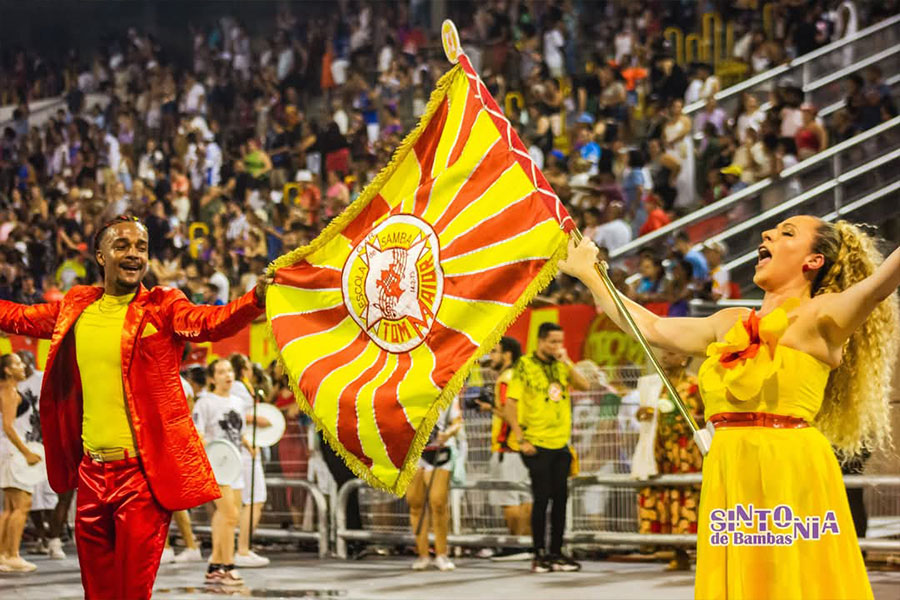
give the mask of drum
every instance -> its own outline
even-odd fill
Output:
[[[256,446],[264,448],[273,446],[281,439],[284,434],[286,427],[285,419],[282,413],[278,408],[271,404],[259,403],[256,407],[256,411],[257,417],[262,417],[269,421],[272,425],[264,427],[257,426],[256,435]],[[252,441],[252,430],[246,433]]]
[[[217,482],[220,485],[232,485],[242,477],[242,462],[239,449],[233,444],[226,440],[215,440],[208,443],[206,446],[207,455]]]
[[[40,456],[42,460],[32,466],[28,464],[23,454],[16,449],[11,453],[10,462],[11,471],[16,480],[25,485],[33,486],[41,483],[48,479],[43,444],[36,442],[26,442],[25,444],[30,451]]]

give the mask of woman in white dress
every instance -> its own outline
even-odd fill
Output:
[[[675,204],[680,207],[687,207],[695,204],[695,184],[694,145],[691,137],[692,125],[691,119],[682,113],[683,103],[681,99],[676,98],[671,101],[669,109],[669,118],[663,129],[663,138],[667,152],[676,155],[680,161],[680,168],[675,185],[677,193]]]
[[[231,393],[235,378],[232,366],[228,360],[220,359],[208,365],[209,390],[200,393],[195,403],[192,415],[197,430],[205,444],[217,440],[225,440],[238,447],[249,447],[249,442],[244,434],[243,401]],[[244,486],[243,475],[229,484],[219,483],[222,496],[215,501],[215,510],[212,520],[212,553],[206,577],[206,583],[225,585],[243,585],[243,580],[235,569],[234,558],[235,549],[234,538],[235,530],[238,524],[242,490]]]
[[[15,455],[21,452],[29,466],[41,462],[41,457],[29,449],[25,444],[32,436],[32,431],[39,421],[32,404],[23,400],[16,387],[25,378],[25,364],[17,354],[6,354],[0,357],[0,414],[2,418],[2,431],[0,435],[0,487],[3,491],[3,510],[0,514],[0,572],[27,572],[36,570],[36,565],[25,560],[19,555],[19,547],[30,508],[33,486],[25,484],[18,480],[11,464]]]

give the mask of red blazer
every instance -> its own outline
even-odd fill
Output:
[[[124,391],[138,450],[150,488],[159,504],[170,511],[190,508],[219,497],[220,493],[202,444],[194,426],[179,377],[179,369],[185,341],[214,341],[235,334],[265,311],[256,305],[254,291],[225,306],[197,306],[188,301],[182,292],[172,288],[156,287],[148,291],[142,285],[127,311],[121,343]],[[101,297],[104,288],[92,286],[75,286],[58,302],[28,306],[0,300],[0,330],[51,340],[40,399],[40,413],[49,481],[55,492],[63,492],[77,487],[79,465],[83,457],[82,430],[82,387],[75,351],[74,324],[85,308]],[[142,338],[143,331],[151,322],[157,332]]]

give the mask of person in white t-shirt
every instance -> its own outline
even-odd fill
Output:
[[[731,290],[729,271],[722,266],[722,260],[727,252],[727,248],[723,242],[711,240],[704,243],[702,250],[703,254],[706,259],[709,269],[710,291],[711,298],[715,301],[729,298]]]
[[[613,201],[608,206],[606,212],[606,217],[607,221],[603,224],[596,227],[592,238],[595,244],[599,247],[604,247],[610,252],[628,243],[632,240],[632,230],[628,223],[623,219],[624,209],[624,205],[618,201]]]
[[[209,389],[199,395],[192,411],[192,416],[197,430],[205,444],[217,440],[226,440],[238,447],[251,448],[244,434],[243,401],[231,393],[235,377],[231,363],[224,358],[209,364],[207,371],[210,382]],[[212,554],[206,577],[206,583],[234,586],[243,585],[243,580],[234,567],[234,535],[239,519],[239,510],[244,483],[242,475],[228,485],[219,484],[221,497],[215,500],[215,512],[212,519]]]
[[[250,568],[263,567],[269,564],[270,560],[253,552],[250,547],[251,504],[253,509],[253,530],[258,527],[267,497],[267,492],[261,454],[257,450],[255,462],[247,448],[241,448],[244,484],[239,529],[238,545],[235,561],[236,566]],[[254,394],[252,365],[247,357],[236,352],[229,357],[237,378],[231,393],[242,400],[244,420],[247,428],[246,437],[252,442],[252,437]],[[272,424],[266,418],[257,416],[257,426],[264,427]],[[251,472],[252,474],[252,495],[251,499]]]
[[[558,22],[544,34],[543,40],[544,50],[544,60],[552,77],[559,78],[565,76],[563,50],[565,46],[565,39],[561,31],[563,27],[562,22]]]

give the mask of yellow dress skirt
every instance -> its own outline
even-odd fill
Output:
[[[783,429],[760,426],[719,427],[714,434],[710,452],[704,459],[698,530],[698,548],[695,590],[696,599],[761,600],[803,599],[864,600],[873,597],[856,534],[838,461],[827,439],[814,427]],[[753,312],[746,321],[738,321],[721,342],[712,344],[697,376],[708,422],[725,413],[768,413],[813,422],[822,404],[831,367],[808,354],[778,343],[788,324],[787,311],[780,307],[759,320]]]

